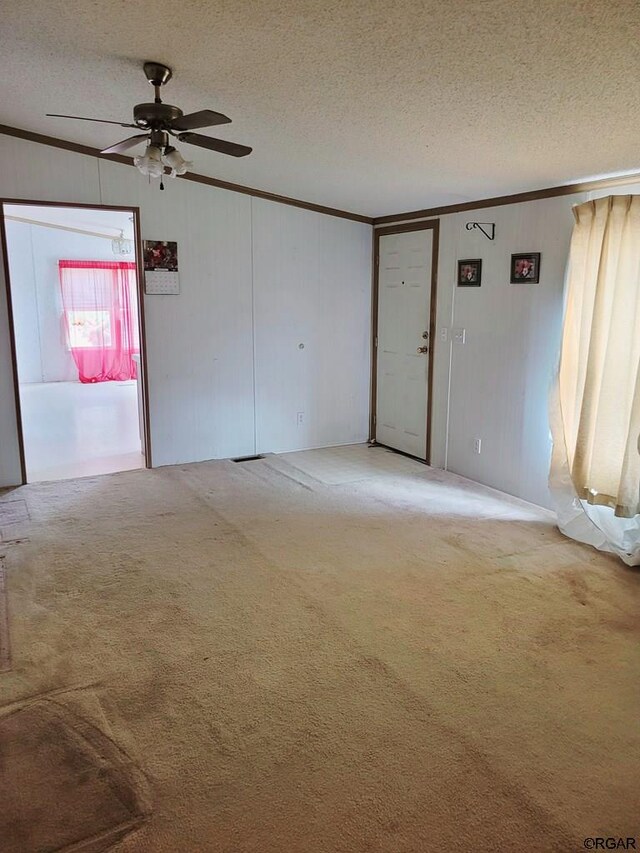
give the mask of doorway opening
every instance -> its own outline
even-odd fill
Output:
[[[138,211],[134,208],[95,207],[11,201],[2,204],[2,226],[5,249],[23,482],[58,480],[150,467],[145,369],[144,322],[138,258],[139,232]]]

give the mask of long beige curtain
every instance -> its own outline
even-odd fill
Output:
[[[570,476],[578,496],[592,504],[611,507],[617,516],[630,519],[640,511],[640,195],[609,196],[574,207],[575,223],[571,244],[558,390],[565,449]]]

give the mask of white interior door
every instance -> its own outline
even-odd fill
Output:
[[[424,460],[426,456],[428,373],[431,344],[429,339],[433,229],[413,231],[380,236],[379,248],[376,426],[376,441]]]

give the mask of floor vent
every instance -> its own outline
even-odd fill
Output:
[[[231,461],[236,463],[245,462],[263,459],[266,458],[262,455],[250,455],[248,456],[243,456],[231,459]]]

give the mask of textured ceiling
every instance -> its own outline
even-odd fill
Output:
[[[152,59],[171,65],[175,75],[163,95],[187,112],[209,107],[232,117],[233,124],[205,132],[254,146],[254,154],[238,160],[185,145],[183,153],[194,161],[193,171],[281,194],[370,215],[380,215],[538,188],[640,167],[640,112],[637,108],[640,64],[640,3],[636,0],[359,0],[186,0],[168,3],[161,0],[1,0],[0,122],[101,148],[130,134],[126,129],[44,118],[46,112],[62,112],[129,121],[133,104],[150,99],[151,91],[140,68],[142,60]]]

